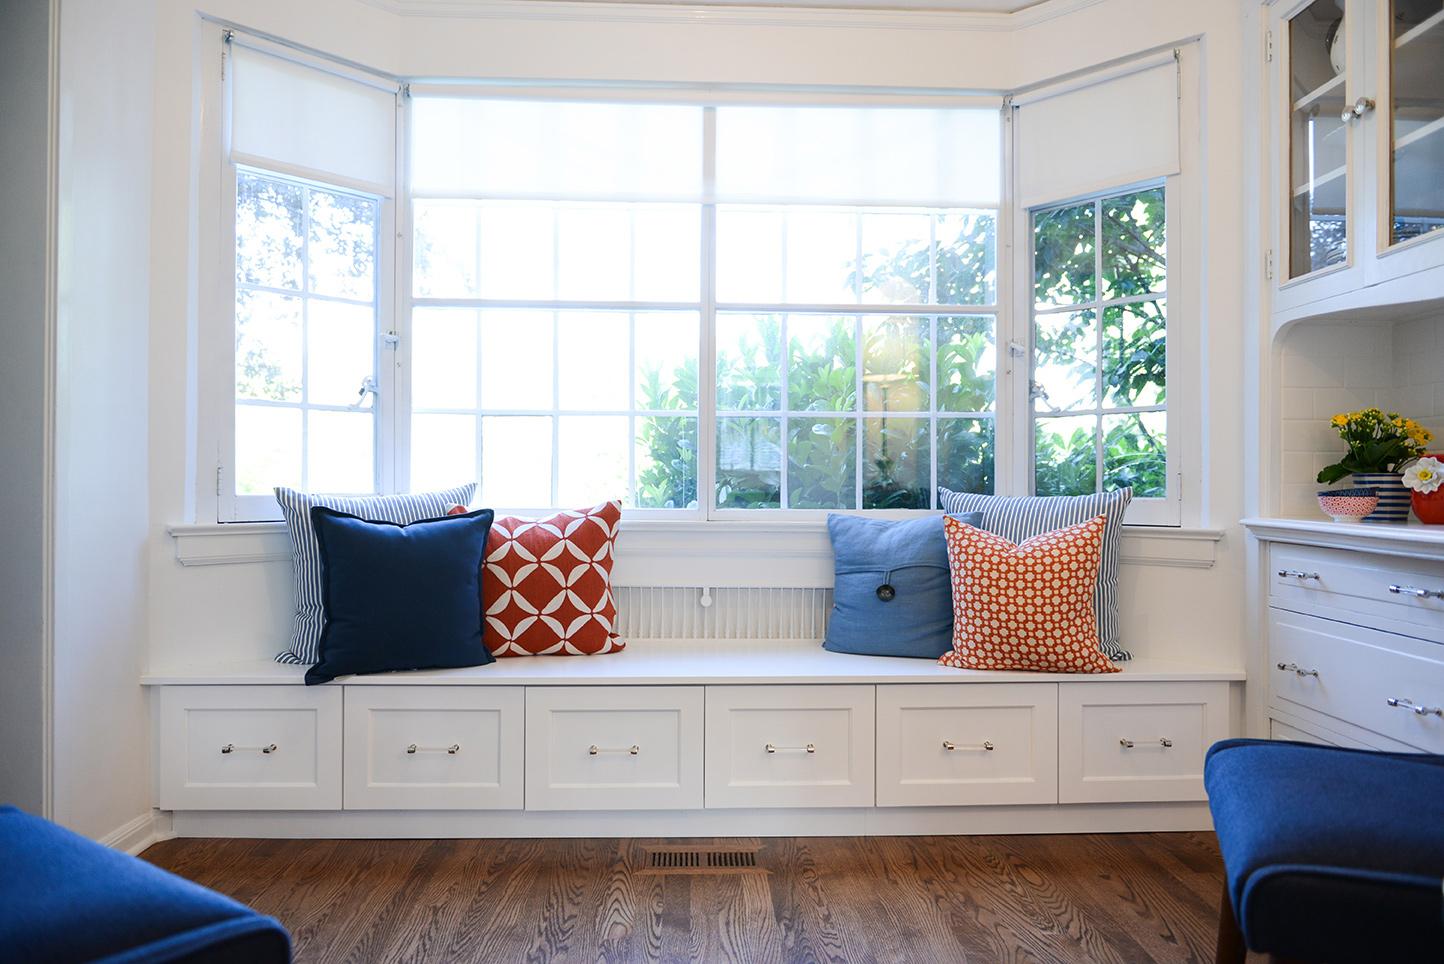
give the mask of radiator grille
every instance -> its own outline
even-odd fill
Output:
[[[732,850],[707,848],[691,849],[676,847],[647,848],[640,872],[646,874],[687,874],[692,875],[754,873],[767,873],[758,866],[756,849]]]
[[[832,604],[832,590],[815,588],[722,588],[708,590],[696,587],[614,587],[618,610],[618,631],[624,639],[822,639]],[[712,605],[701,604],[708,594]]]

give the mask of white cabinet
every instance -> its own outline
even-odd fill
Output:
[[[523,805],[524,693],[521,687],[354,686],[345,688],[344,745],[344,804],[346,809],[521,809]]]
[[[703,688],[693,686],[567,686],[526,688],[526,810],[699,809],[703,801]]]
[[[1057,803],[1057,734],[1058,684],[1048,683],[994,684],[882,685],[877,690],[877,806],[924,806]]]
[[[1059,801],[1065,803],[1204,800],[1203,765],[1207,747],[1229,735],[1228,684],[1208,682],[1166,683],[1070,683],[1059,688]]]
[[[706,807],[711,808],[750,807],[861,807],[874,805],[874,686],[863,685],[812,685],[804,686],[708,686],[706,698]]]
[[[342,692],[340,687],[264,686],[174,686],[161,689],[158,722],[160,738],[159,807],[168,810],[338,810],[342,806],[341,755]]]

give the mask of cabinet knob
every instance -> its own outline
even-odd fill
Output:
[[[624,753],[635,756],[639,754],[640,750],[640,745],[634,744],[628,747],[601,747],[597,745],[590,745],[588,749],[588,753],[593,756],[605,753]]]
[[[250,746],[243,746],[229,743],[222,746],[219,751],[223,754],[231,754],[237,751],[257,751],[263,754],[268,755],[276,752],[278,748],[276,744],[272,743],[264,745]]]
[[[1170,748],[1174,745],[1172,739],[1166,738],[1160,738],[1156,741],[1156,745],[1165,748]],[[1130,749],[1136,746],[1135,741],[1125,738],[1119,740],[1121,748]],[[1144,741],[1147,742],[1155,742],[1153,741]]]
[[[1433,598],[1444,598],[1444,591],[1428,589],[1414,586],[1398,584],[1392,584],[1387,587],[1389,593],[1422,599]]]
[[[958,744],[953,741],[947,740],[942,740],[942,748],[946,751],[955,751],[960,749],[969,750],[994,751],[995,747],[994,742],[986,740],[978,744],[966,745],[968,744]]]
[[[816,750],[815,744],[809,743],[802,746],[783,746],[767,743],[764,748],[766,753],[773,754],[782,751],[791,751],[804,752],[808,754],[814,754]]]
[[[1290,662],[1289,663],[1280,662],[1275,665],[1279,671],[1291,672],[1300,677],[1319,677],[1319,671],[1315,669],[1306,669],[1299,666],[1298,664]]]
[[[1433,716],[1444,717],[1444,707],[1432,707],[1415,704],[1410,698],[1386,698],[1386,704],[1392,707],[1406,709],[1420,716]]]
[[[1302,580],[1316,580],[1320,579],[1319,573],[1285,568],[1277,571],[1277,575],[1281,578],[1296,578]]]
[[[1373,99],[1366,97],[1359,97],[1353,105],[1345,107],[1341,113],[1341,121],[1347,124],[1375,109],[1376,104]]]
[[[419,752],[444,752],[450,755],[455,755],[460,752],[460,744],[454,744],[447,746],[422,746],[414,743],[407,746],[405,752],[408,754],[415,754]]]

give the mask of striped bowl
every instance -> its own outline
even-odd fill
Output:
[[[1410,492],[1403,486],[1401,473],[1357,473],[1352,476],[1353,485],[1360,487],[1366,487],[1374,489],[1378,497],[1378,506],[1361,520],[1366,523],[1389,523],[1400,524],[1407,523],[1410,513]]]

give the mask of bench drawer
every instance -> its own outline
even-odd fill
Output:
[[[614,687],[528,687],[526,690],[526,809],[531,810],[692,809],[702,807],[703,691],[701,687],[632,686]]]
[[[810,685],[806,686],[712,686],[707,688],[706,763],[706,806],[710,808],[755,807],[866,807],[874,806],[874,686],[864,685]]]
[[[345,692],[344,806],[348,809],[519,809],[523,808],[524,694],[520,687],[480,687],[347,686]]]
[[[1229,736],[1229,695],[1227,682],[1108,683],[1064,683],[1059,686],[1059,799],[1061,803],[1183,801],[1204,800],[1203,763],[1208,746]]]
[[[1271,605],[1309,613],[1320,607],[1389,621],[1390,628],[1426,639],[1444,638],[1444,563],[1318,547],[1275,544],[1270,550],[1269,572]]]
[[[880,685],[877,690],[877,806],[926,806],[1057,803],[1057,684],[956,684]]]
[[[1279,704],[1297,704],[1435,754],[1444,750],[1444,661],[1402,650],[1437,650],[1444,658],[1444,647],[1321,618],[1271,608],[1270,613],[1269,667],[1272,699]]]
[[[160,764],[159,806],[166,810],[331,810],[341,809],[342,688],[338,686],[310,687],[288,686],[168,686],[161,689],[159,702]]]

